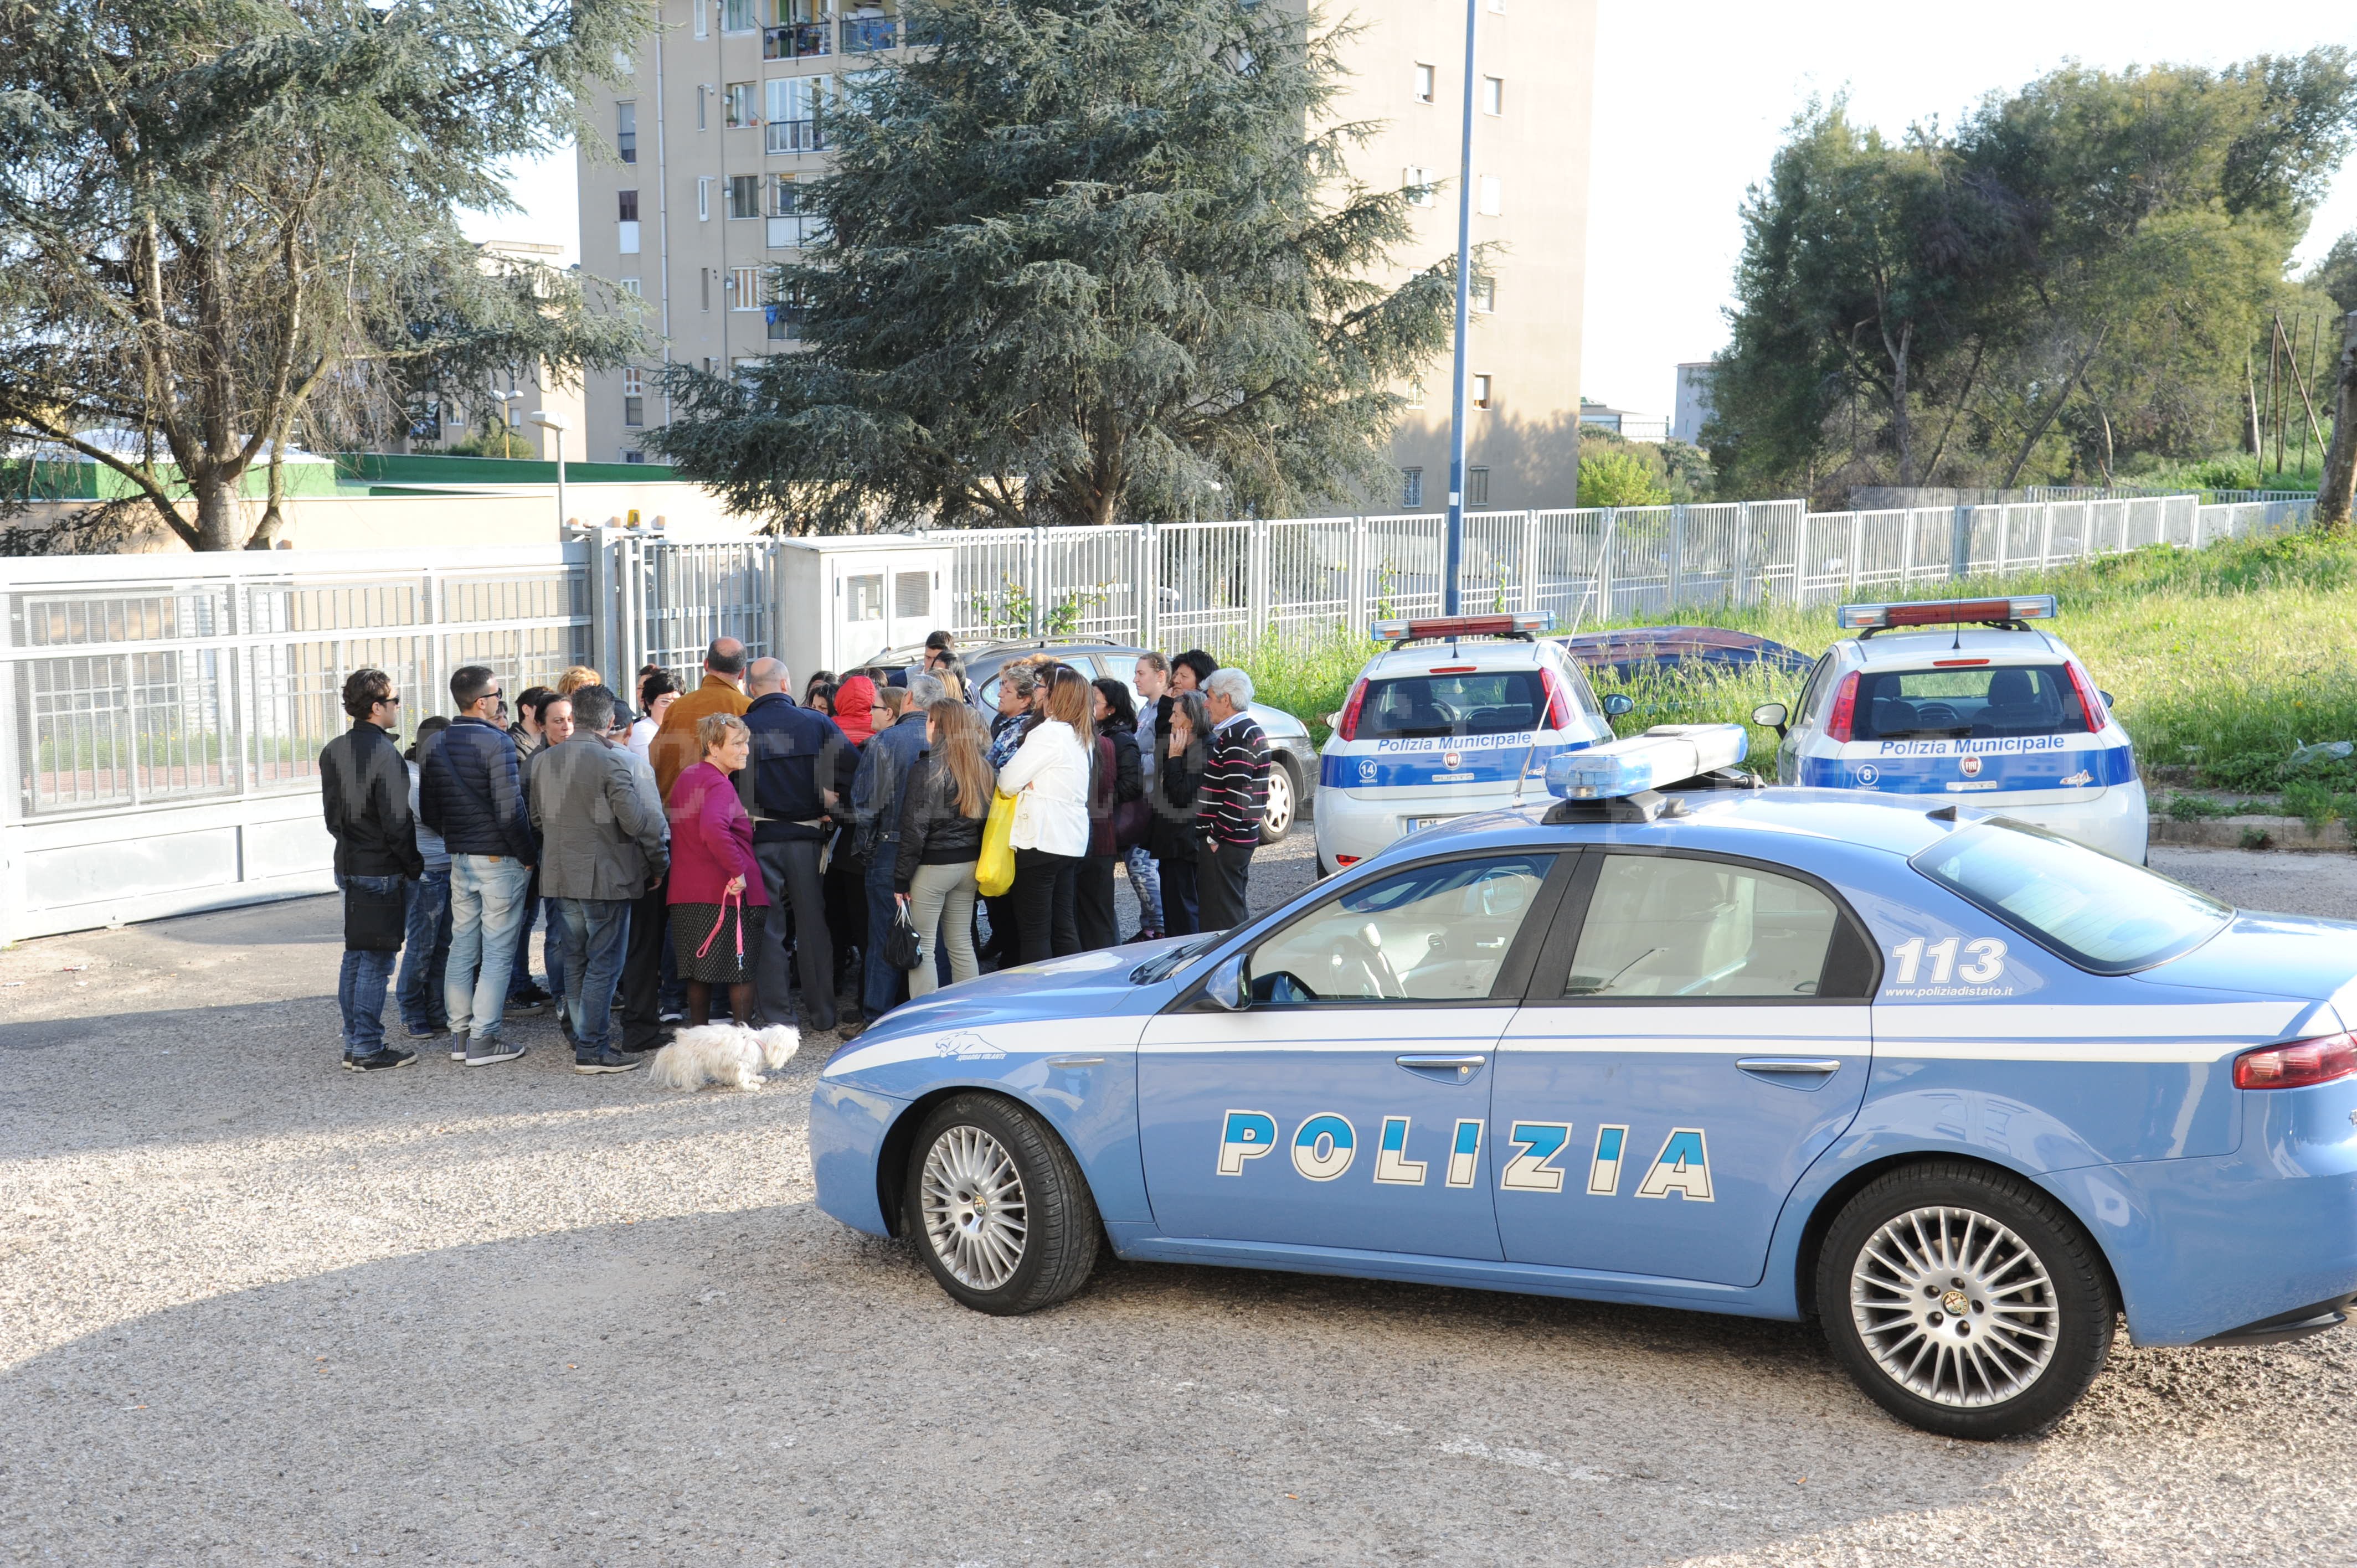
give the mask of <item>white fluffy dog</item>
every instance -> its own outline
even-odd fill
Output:
[[[789,1025],[771,1026],[758,1031],[734,1024],[712,1024],[683,1029],[654,1055],[648,1079],[654,1087],[694,1090],[710,1085],[751,1090],[763,1086],[765,1071],[780,1070],[797,1052],[800,1043],[799,1030]]]

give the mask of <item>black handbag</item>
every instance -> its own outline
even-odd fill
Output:
[[[405,931],[405,894],[398,880],[389,893],[375,893],[357,886],[343,889],[345,941],[347,950],[394,951],[403,947]]]
[[[921,940],[906,905],[898,905],[895,918],[885,938],[884,955],[892,967],[904,971],[913,971],[922,961]]]

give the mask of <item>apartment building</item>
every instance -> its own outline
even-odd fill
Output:
[[[770,298],[769,269],[818,237],[798,193],[828,165],[818,113],[847,73],[890,67],[907,49],[899,16],[889,2],[842,9],[825,0],[662,0],[662,27],[631,59],[631,80],[608,96],[597,112],[622,162],[580,157],[581,264],[647,299],[657,340],[648,365],[587,379],[585,456],[598,461],[640,461],[639,437],[668,418],[655,371],[664,357],[715,370],[794,348],[799,326],[791,306]],[[1582,309],[1596,18],[1594,0],[1479,0],[1474,127],[1474,242],[1491,245],[1491,281],[1476,292],[1469,338],[1468,508],[1569,506],[1576,499]],[[1351,75],[1336,111],[1346,119],[1383,123],[1351,164],[1361,182],[1415,190],[1415,234],[1395,257],[1404,274],[1453,251],[1465,74],[1463,0],[1352,0],[1359,32],[1345,55]],[[1397,510],[1438,510],[1447,504],[1450,361],[1444,352],[1416,387],[1394,442]]]

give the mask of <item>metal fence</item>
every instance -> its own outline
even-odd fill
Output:
[[[1800,500],[1468,514],[1459,577],[1460,603],[1469,610],[1545,610],[1560,628],[1728,604],[1823,603],[1862,591],[1898,591],[1964,577],[2009,575],[2160,542],[2193,547],[2230,537],[2302,525],[2313,505],[2304,498],[2210,506],[2184,496],[2095,498],[1811,514]],[[1096,636],[1167,648],[1233,649],[1263,639],[1360,633],[1376,618],[1438,613],[1443,602],[1445,519],[1423,513],[1070,529],[942,531],[931,535],[952,547],[954,585],[949,628],[964,641],[1032,635]]]
[[[685,542],[608,529],[565,545],[455,552],[289,553],[0,560],[0,940],[328,887],[329,848],[315,797],[317,750],[348,723],[338,701],[343,676],[362,664],[386,669],[414,718],[446,709],[447,675],[462,663],[488,663],[517,692],[577,663],[596,664],[626,696],[640,666],[659,664],[690,685],[710,639],[734,635],[757,656],[780,651],[780,617],[822,609],[789,605],[779,540]],[[1762,601],[1812,603],[1915,589],[1964,576],[2012,575],[2158,542],[2185,546],[2303,526],[2313,506],[2307,498],[2208,505],[2177,495],[1809,515],[1799,501],[1471,514],[1458,582],[1468,610],[1547,610],[1560,628]],[[1037,633],[1225,649],[1365,631],[1372,619],[1440,609],[1446,522],[1435,514],[940,532],[952,555],[948,627],[965,641]]]

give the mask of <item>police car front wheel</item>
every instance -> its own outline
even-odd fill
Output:
[[[1898,1170],[1869,1184],[1844,1208],[1827,1234],[1817,1269],[1817,1306],[1831,1345],[1862,1391],[1903,1422],[1946,1436],[1986,1439],[2033,1432],[2059,1417],[2079,1399],[2108,1357],[2116,1307],[2109,1279],[2092,1242],[2070,1215],[2047,1194],[2018,1177],[1973,1164],[1944,1162]]]
[[[944,1291],[969,1308],[997,1315],[1017,1315],[1053,1305],[1079,1291],[1098,1259],[1100,1219],[1076,1161],[1050,1127],[1022,1105],[996,1095],[963,1093],[929,1114],[914,1142],[904,1189],[904,1230]]]

